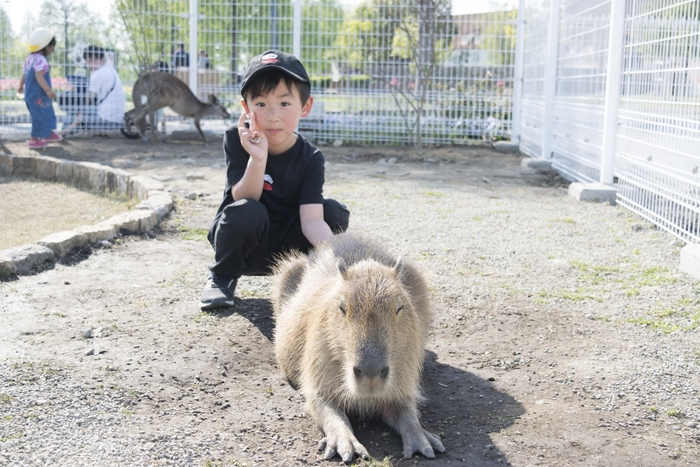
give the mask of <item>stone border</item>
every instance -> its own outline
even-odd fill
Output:
[[[114,238],[121,231],[127,233],[140,233],[152,230],[175,206],[172,197],[165,191],[162,183],[149,177],[132,175],[125,171],[95,163],[71,161],[44,156],[27,156],[8,154],[0,154],[0,176],[25,176],[51,182],[65,183],[76,188],[103,193],[110,193],[142,201],[132,211],[116,215],[107,220],[94,225],[85,225],[72,230],[55,233],[41,239],[34,244],[28,244],[0,251],[0,278],[18,274],[30,274],[36,265],[49,261],[56,261],[88,245],[94,246]]]

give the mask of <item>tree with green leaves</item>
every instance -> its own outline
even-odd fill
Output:
[[[408,131],[411,135],[416,152],[421,155],[423,151],[421,120],[426,108],[427,94],[432,84],[432,79],[438,56],[449,50],[454,28],[451,17],[451,0],[367,0],[355,9],[351,18],[346,21],[337,43],[339,57],[345,57],[353,67],[367,74],[374,80],[387,85],[394,99]],[[397,63],[410,63],[411,76],[401,77],[411,81],[406,85],[395,82]]]
[[[87,3],[77,3],[70,0],[45,0],[41,5],[39,13],[39,24],[50,29],[54,32],[57,41],[55,53],[59,63],[59,68],[64,76],[72,74],[75,65],[69,57],[71,49],[79,42],[101,42],[101,45],[106,46],[107,37],[104,32],[107,28],[102,19],[88,8]]]

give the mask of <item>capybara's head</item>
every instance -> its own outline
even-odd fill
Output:
[[[337,301],[337,323],[331,323],[336,329],[342,349],[338,349],[343,357],[342,370],[348,396],[361,406],[365,403],[372,404],[390,399],[403,399],[408,395],[415,397],[424,354],[423,343],[419,335],[417,317],[411,298],[401,281],[403,262],[400,257],[393,268],[372,260],[361,261],[348,267],[342,259],[338,260],[338,267],[342,280]]]

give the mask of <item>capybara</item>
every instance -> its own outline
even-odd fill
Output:
[[[417,405],[421,400],[420,380],[429,325],[431,318],[426,282],[416,268],[399,258],[393,257],[366,239],[348,234],[340,234],[318,246],[307,256],[296,252],[283,258],[276,263],[273,293],[273,304],[276,322],[275,346],[278,363],[292,384],[300,390],[306,401],[306,408],[324,432],[325,437],[318,444],[327,460],[338,454],[344,462],[351,462],[356,456],[369,457],[367,450],[354,436],[347,414],[363,417],[378,415],[402,436],[404,457],[409,458],[417,451],[430,458],[435,457],[434,451],[445,452],[439,437],[423,429],[419,421]]]

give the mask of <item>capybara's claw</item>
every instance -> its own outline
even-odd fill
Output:
[[[353,462],[356,456],[366,459],[370,457],[368,452],[361,443],[360,443],[355,439],[350,438],[346,439],[334,436],[330,436],[322,439],[319,443],[319,451],[324,451],[323,456],[323,460],[330,460],[337,455],[341,458],[344,463],[349,463]]]
[[[435,458],[435,451],[442,452],[446,451],[439,437],[425,430],[422,430],[423,436],[417,434],[415,438],[411,437],[404,439],[404,450],[403,452],[404,458],[408,459],[412,457],[414,453],[418,452],[427,458]]]
[[[341,456],[343,462],[348,463],[352,462],[354,459],[354,453],[350,451],[345,451]]]

